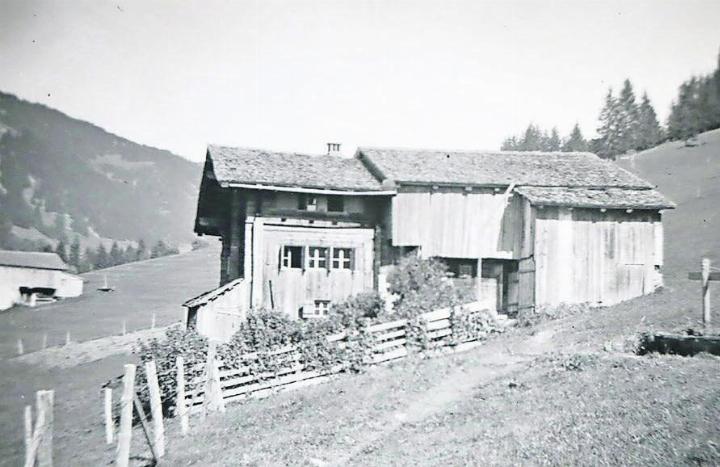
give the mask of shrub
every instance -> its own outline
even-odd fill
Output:
[[[436,259],[421,259],[411,255],[402,258],[396,268],[392,270],[388,276],[388,290],[397,296],[394,306],[396,316],[411,318],[427,312],[442,308],[450,307],[472,300],[460,290],[456,289],[446,276],[447,268],[443,263]]]

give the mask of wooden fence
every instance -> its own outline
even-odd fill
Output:
[[[219,384],[224,402],[229,402],[250,397],[261,397],[291,385],[295,386],[303,382],[329,376],[342,370],[346,365],[340,364],[329,370],[319,371],[306,367],[301,361],[301,352],[295,345],[288,345],[263,354],[255,352],[243,355],[238,359],[242,362],[240,367],[231,368],[219,360]],[[410,323],[406,318],[373,325],[363,329],[369,338],[371,364],[377,364],[406,357],[409,352],[409,337]],[[447,337],[453,334],[451,316],[453,311],[448,308],[438,310],[421,315],[416,325],[421,327],[421,331],[427,341],[425,347],[431,349],[449,345]],[[205,389],[209,371],[205,371],[201,377],[191,379],[186,376],[183,380],[188,382],[186,387],[179,388],[185,395],[185,401],[188,408],[196,408],[203,405]],[[275,370],[261,373],[253,372],[261,358],[273,358]],[[327,341],[342,347],[348,344],[350,335],[344,333],[328,336]],[[468,314],[488,313],[480,308],[479,302],[463,305],[461,313]],[[194,367],[194,374],[206,364]],[[476,336],[465,341],[477,340],[480,336]]]

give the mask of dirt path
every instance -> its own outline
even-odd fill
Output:
[[[475,388],[522,369],[538,356],[558,349],[558,344],[552,338],[556,332],[555,327],[549,326],[529,337],[519,336],[510,340],[499,339],[478,348],[487,355],[471,368],[461,368],[446,377],[439,383],[424,393],[401,410],[391,413],[378,423],[379,429],[369,433],[348,452],[338,454],[327,462],[315,459],[309,461],[318,465],[346,465],[359,460],[363,453],[373,449],[383,439],[406,423],[416,423],[432,415],[442,411],[452,404],[469,396]]]

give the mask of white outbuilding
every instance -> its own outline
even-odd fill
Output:
[[[0,310],[5,310],[16,304],[34,306],[60,298],[78,297],[83,293],[83,278],[68,272],[68,267],[56,253],[14,251],[0,250]]]

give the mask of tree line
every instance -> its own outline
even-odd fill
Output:
[[[76,237],[70,245],[62,238],[54,248],[47,246],[44,251],[54,251],[67,264],[73,267],[79,273],[116,266],[127,263],[179,253],[178,249],[170,246],[160,239],[149,250],[144,240],[140,239],[137,243],[137,247],[130,245],[123,247],[115,241],[108,250],[102,242],[95,248],[88,246],[83,251],[79,237]]]
[[[629,79],[625,80],[619,94],[614,94],[612,87],[608,90],[598,117],[599,125],[597,129],[598,137],[590,140],[584,138],[577,123],[567,137],[561,138],[556,127],[548,132],[531,123],[521,135],[506,138],[500,149],[522,151],[591,151],[605,158],[614,158],[618,155],[633,151],[639,151],[651,148],[667,140],[684,140],[686,143],[699,133],[720,127],[720,55],[717,68],[709,75],[692,77],[679,87],[678,96],[672,104],[665,128],[661,125],[648,95],[644,92],[638,102],[633,85]]]

